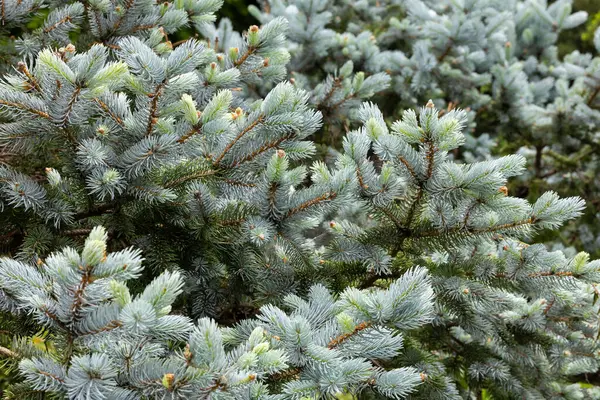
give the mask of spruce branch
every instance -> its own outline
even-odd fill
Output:
[[[76,222],[80,220],[103,215],[106,213],[110,213],[115,207],[115,205],[110,203],[105,203],[95,206],[91,207],[88,211],[81,212],[74,215],[73,217]]]
[[[98,98],[94,98],[93,101],[105,112],[106,112],[109,117],[116,123],[121,126],[123,126],[123,122],[121,118],[114,113],[105,102]]]
[[[146,136],[151,135],[154,127],[158,121],[158,114],[157,116],[158,109],[158,102],[164,88],[167,82],[168,81],[164,80],[157,85],[153,93],[147,94],[151,98],[149,114],[146,131]]]
[[[193,136],[198,134],[201,133],[202,128],[202,124],[197,124],[199,125],[194,126],[187,132],[176,141],[181,144],[183,144],[184,143]]]
[[[413,167],[404,157],[400,156],[398,156],[399,161],[406,167],[413,179],[418,179],[417,175]]]
[[[112,29],[115,33],[121,26],[123,22],[127,17],[130,10],[135,6],[136,2],[135,0],[125,0],[123,4],[124,9],[121,12],[121,14],[114,24],[112,28]]]
[[[412,202],[406,217],[406,226],[409,227],[413,224],[413,219],[414,221],[416,211],[421,202],[424,192],[426,183],[431,177],[433,173],[434,160],[435,152],[435,148],[434,143],[430,140],[426,138],[425,146],[426,144],[426,163],[427,161],[426,174],[425,179],[420,179],[417,181],[418,183],[417,193]]]
[[[46,119],[50,119],[50,117],[48,113],[30,107],[26,105],[21,103],[8,101],[3,99],[0,99],[0,105],[3,105],[9,107],[13,107],[18,109],[23,110],[28,112]]]
[[[171,188],[176,187],[184,183],[191,181],[200,179],[217,174],[217,171],[213,170],[203,170],[186,175],[181,176],[173,180],[164,183],[164,188]]]
[[[65,231],[62,233],[66,236],[86,236],[93,230],[90,228],[82,228],[78,229],[74,229]]]
[[[81,91],[81,87],[77,86],[73,92],[67,104],[64,115],[60,117],[60,122],[59,120],[60,125],[64,127],[69,121],[70,115],[72,111],[74,106],[77,101]]]
[[[38,81],[37,80],[31,73],[24,62],[19,62],[18,65],[18,70],[26,76],[31,86],[35,91],[39,93],[41,92],[41,88]]]
[[[324,98],[318,103],[316,107],[319,109],[322,109],[326,107],[325,105],[333,95],[337,89],[341,88],[342,84],[342,80],[338,77],[334,77],[336,78],[333,78],[333,84],[330,89],[326,94]]]
[[[331,340],[328,344],[328,349],[332,349],[337,347],[350,338],[356,335],[362,331],[372,326],[371,322],[362,322],[354,328],[352,332],[343,334],[336,337]]]
[[[109,323],[102,327],[94,330],[90,330],[79,335],[82,337],[90,335],[96,335],[103,332],[108,332],[119,328],[122,327],[123,323],[121,321],[117,320],[113,320],[109,322]]]
[[[225,179],[225,181],[224,182],[230,185],[235,186],[245,187],[249,188],[256,187],[256,184],[232,179]]]
[[[463,226],[453,228],[445,230],[441,230],[415,231],[415,236],[419,238],[432,237],[449,234],[461,232],[461,231],[468,234],[472,234],[493,233],[500,232],[523,226],[532,225],[534,224],[536,220],[533,216],[526,219],[509,223],[491,226],[492,227],[476,228],[466,228]]]
[[[337,196],[337,193],[333,192],[328,192],[320,196],[309,200],[287,211],[284,218],[288,218],[300,212],[304,211],[309,208],[322,203],[334,200]]]
[[[297,135],[293,132],[283,136],[273,141],[266,143],[255,150],[241,159],[234,162],[231,166],[232,168],[237,167],[242,164],[254,160],[258,156],[262,154],[271,149],[276,148],[282,143],[287,140],[294,138]]]
[[[62,25],[68,23],[72,21],[72,15],[68,15],[66,16],[55,23],[43,29],[44,33],[49,33],[57,29]]]
[[[19,354],[16,353],[9,349],[2,346],[0,346],[0,355],[4,356],[4,357],[17,359],[20,358]]]
[[[260,114],[255,120],[240,132],[238,134],[235,138],[226,145],[224,149],[221,153],[213,162],[213,166],[218,166],[234,145],[243,137],[249,132],[253,130],[257,126],[263,122],[265,118],[264,114]]]
[[[454,39],[451,37],[449,38],[444,50],[437,59],[438,63],[440,63],[449,55],[451,50],[452,50],[454,43]]]

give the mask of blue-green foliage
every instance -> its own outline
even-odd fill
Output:
[[[598,265],[587,253],[553,250],[533,241],[536,234],[557,247],[583,244],[588,252],[595,252],[596,229],[590,212],[578,229],[581,240],[555,240],[559,227],[585,212],[580,193],[593,202],[596,192],[599,57],[575,52],[559,58],[556,45],[560,32],[583,23],[585,14],[573,13],[570,1],[393,1],[297,0],[265,2],[248,10],[261,22],[238,34],[228,19],[217,20],[218,0],[59,1],[0,1],[6,60],[0,88],[0,249],[0,320],[12,326],[26,320],[28,325],[8,335],[0,332],[0,358],[15,377],[5,393],[7,398],[50,397],[77,399],[193,398],[204,399],[345,399],[600,398],[597,388],[578,384],[598,372]]]
[[[131,295],[124,282],[138,277],[142,269],[140,253],[132,249],[106,254],[106,230],[95,227],[87,238],[81,254],[70,248],[54,254],[38,265],[29,265],[7,258],[0,260],[0,285],[3,295],[3,306],[18,312],[31,313],[36,320],[68,343],[66,354],[45,352],[34,358],[23,358],[18,369],[35,391],[66,394],[70,399],[125,399],[151,397],[236,399],[241,398],[297,398],[357,393],[369,387],[391,398],[400,398],[412,392],[421,382],[420,374],[413,366],[386,370],[378,362],[397,357],[403,346],[401,331],[420,327],[431,320],[433,312],[433,293],[426,270],[422,268],[410,270],[387,289],[372,292],[347,289],[336,298],[322,285],[313,286],[306,301],[292,294],[284,299],[290,314],[274,306],[263,306],[256,319],[245,320],[233,328],[222,329],[212,320],[203,317],[195,324],[187,317],[171,313],[172,305],[184,285],[180,273],[163,272],[138,295]],[[279,395],[269,395],[267,384],[287,374],[297,375],[298,379],[284,384]]]

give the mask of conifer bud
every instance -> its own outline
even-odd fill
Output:
[[[512,45],[510,41],[507,41],[505,44],[505,57],[506,59],[510,59],[511,57],[511,49]]]
[[[339,82],[339,79],[342,78],[350,76],[353,71],[354,66],[352,60],[348,60],[339,70],[339,76],[335,78],[336,82]]]
[[[131,302],[131,296],[129,291],[127,287],[124,283],[115,281],[114,280],[109,283],[109,291],[116,303],[123,307]]]
[[[265,235],[262,233],[258,235],[258,238],[261,240],[265,240]]]
[[[69,43],[65,48],[65,51],[69,53],[74,53],[76,50],[75,46],[73,44]]]
[[[286,154],[284,150],[280,149],[279,150],[278,148],[277,153],[278,158],[284,158]]]
[[[359,91],[361,88],[364,82],[365,78],[365,73],[361,71],[355,74],[354,77],[352,84],[353,87],[355,91]]]
[[[463,294],[467,295],[468,293],[469,295],[470,291],[468,288],[464,288],[466,289],[463,289]]]
[[[54,187],[58,186],[62,181],[62,180],[61,176],[59,172],[52,168],[45,168],[45,170],[49,184]]]
[[[269,350],[269,343],[267,342],[262,342],[264,343],[260,343],[254,347],[252,351],[256,354],[260,354],[264,353]]]
[[[253,25],[249,28],[248,37],[248,45],[253,48],[257,46],[258,46],[260,38],[259,37],[259,27],[255,25]]]
[[[435,105],[434,104],[432,100],[430,99],[429,99],[426,105],[426,108],[431,109],[433,109]]]
[[[165,373],[162,379],[162,385],[169,390],[172,390],[174,381],[175,379],[175,375],[171,373]]]
[[[183,355],[184,355],[184,357],[188,363],[191,362],[192,358],[193,358],[193,354],[190,349],[189,343],[187,344],[186,344]]]
[[[337,224],[335,223],[337,222],[332,221],[331,220],[329,224],[330,228],[335,228]]]
[[[106,238],[107,240],[106,231],[101,227],[97,227],[92,230],[89,236],[86,240],[82,254],[82,262],[87,266],[93,266],[97,265],[101,261],[105,254],[106,250]]]
[[[504,196],[508,196],[508,190],[507,186],[501,186],[498,191],[504,195]]]
[[[420,373],[420,378],[423,383],[427,378],[428,377],[427,374],[423,373]]]
[[[263,65],[264,67],[268,67],[269,65],[269,59],[267,56],[263,61]]]
[[[44,338],[36,335],[31,338],[32,345],[36,348],[43,351],[47,350],[46,347],[46,342]]]

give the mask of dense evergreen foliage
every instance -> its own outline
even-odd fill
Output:
[[[3,79],[0,83],[0,349],[1,390],[5,398],[132,399],[168,398],[173,399],[600,399],[596,378],[600,365],[598,284],[600,277],[600,231],[598,222],[600,117],[600,28],[587,43],[592,52],[559,50],[559,37],[587,21],[586,12],[573,12],[571,1],[518,0],[290,0],[262,1],[247,8],[257,23],[239,33],[228,18],[218,18],[221,0],[91,0],[87,1],[3,0],[0,4]]]

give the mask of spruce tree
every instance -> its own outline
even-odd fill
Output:
[[[561,34],[583,24],[588,16],[584,11],[575,11],[571,0],[548,2],[544,0],[524,1],[465,0],[365,1],[353,2],[334,0],[259,1],[260,7],[250,6],[251,13],[264,23],[283,15],[296,27],[289,34],[288,47],[293,58],[287,69],[302,87],[315,93],[314,103],[319,105],[325,115],[334,114],[328,134],[317,140],[328,144],[334,136],[339,143],[345,120],[354,116],[353,96],[340,85],[344,75],[342,65],[349,64],[370,78],[386,72],[390,85],[380,88],[377,101],[387,115],[399,115],[404,109],[419,107],[432,98],[438,108],[450,110],[456,107],[467,110],[469,120],[465,146],[454,154],[468,161],[487,159],[491,154],[504,155],[519,152],[528,158],[528,168],[522,179],[512,184],[515,191],[532,202],[545,191],[553,190],[565,195],[583,195],[589,206],[585,218],[562,235],[546,233],[546,242],[564,247],[577,245],[598,256],[599,239],[597,198],[600,191],[597,180],[597,133],[600,126],[600,30],[595,31],[595,48],[591,54],[575,50],[568,54],[560,54],[559,47]],[[317,95],[328,92],[337,101],[324,103]]]
[[[540,189],[556,187],[555,174],[575,183],[583,168],[593,172],[597,112],[594,78],[599,60],[576,52],[560,59],[555,46],[559,32],[582,23],[586,16],[572,12],[569,1],[544,2],[358,2],[351,8],[343,1],[297,1],[264,3],[249,10],[261,22],[238,34],[226,18],[215,23],[220,0],[55,2],[1,1],[5,76],[0,84],[0,233],[5,257],[0,259],[0,366],[13,377],[3,394],[9,398],[129,399],[146,398],[250,399],[387,398],[600,398],[600,389],[580,382],[598,372],[598,264],[586,253],[556,250],[534,242],[537,233],[555,247],[558,228],[584,212],[584,201]],[[505,148],[521,154],[491,155],[492,141],[517,143]],[[562,190],[594,198],[595,184],[588,191]],[[584,237],[563,244],[594,246]],[[581,154],[564,155],[582,143]],[[596,234],[587,224],[580,231]],[[521,191],[530,182],[531,194]]]

